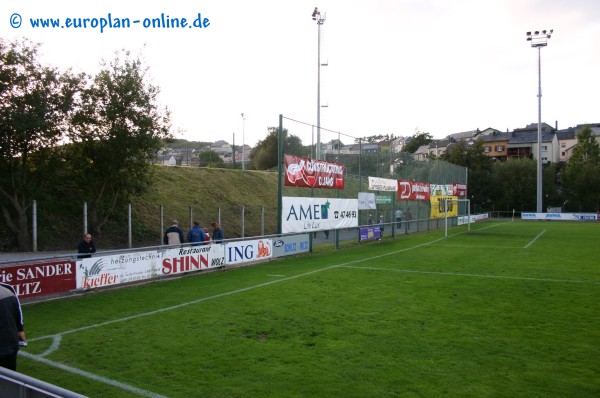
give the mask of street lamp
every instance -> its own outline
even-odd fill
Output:
[[[325,21],[326,17],[325,15],[321,16],[321,13],[316,6],[312,14],[312,19],[317,22],[318,28],[318,70],[317,93],[317,137],[316,158],[320,160],[321,156],[320,139],[320,107],[321,109],[320,100],[320,74],[321,62],[320,58],[321,54],[321,26]]]
[[[245,161],[244,163],[245,157],[245,118],[244,113],[241,113],[242,121],[243,125],[242,136],[242,170],[245,170]]]
[[[538,146],[537,151],[537,155],[538,159],[537,164],[537,207],[536,212],[541,213],[542,211],[542,172],[541,149],[542,136],[541,131],[541,98],[542,94],[541,89],[541,48],[547,45],[548,40],[553,32],[553,30],[548,30],[550,31],[542,30],[544,31],[526,32],[527,41],[531,41],[531,46],[538,49],[538,127],[537,142]]]

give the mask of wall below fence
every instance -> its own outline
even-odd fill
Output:
[[[415,219],[410,221],[384,223],[382,230],[380,225],[362,225],[358,227],[308,233],[277,235],[227,240],[220,244],[211,243],[206,245],[192,246],[188,244],[176,247],[160,246],[117,251],[98,252],[88,258],[78,258],[78,254],[72,254],[4,262],[0,262],[0,281],[13,285],[24,303],[77,294],[97,289],[122,286],[126,284],[136,283],[233,266],[246,265],[281,257],[362,244],[372,240],[400,238],[408,235],[445,229],[446,219]],[[448,227],[459,226],[459,218],[452,217],[448,219]],[[377,230],[377,234],[367,232]]]

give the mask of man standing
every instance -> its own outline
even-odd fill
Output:
[[[79,243],[77,247],[78,251],[79,254],[83,254],[84,255],[79,255],[78,258],[87,258],[91,257],[91,254],[96,252],[96,247],[91,235],[89,233],[84,236],[83,240]]]
[[[20,346],[27,346],[22,314],[20,303],[16,293],[13,287],[4,283],[0,283],[0,366],[16,371],[17,355]]]
[[[176,245],[184,243],[184,237],[183,230],[179,226],[177,220],[173,220],[171,226],[166,229],[163,240],[165,245]]]
[[[199,223],[198,221],[194,221],[193,223],[194,225],[192,229],[188,232],[188,242],[192,243],[192,246],[197,246],[207,239],[205,231],[201,228]]]
[[[398,208],[395,213],[395,217],[397,222],[397,228],[401,228],[401,224],[403,213],[402,215],[402,210],[399,208]]]
[[[213,233],[212,238],[215,243],[222,243],[222,242],[224,238],[224,232],[222,228],[215,222],[214,221],[211,225],[213,228]]]

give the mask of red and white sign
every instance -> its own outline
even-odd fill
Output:
[[[315,188],[344,189],[344,165],[340,164],[305,158],[285,154],[284,156],[285,164],[285,186],[289,186]]]
[[[398,180],[398,200],[423,200],[430,201],[430,188],[429,184],[411,180]]]
[[[453,184],[454,190],[454,195],[457,196],[462,197],[466,197],[467,195],[467,185],[463,183],[455,183]]]
[[[11,263],[4,265],[0,269],[0,281],[10,285],[14,288],[20,298],[23,299],[67,292],[76,288],[76,265],[75,261],[68,259],[58,260],[34,261],[26,263]]]

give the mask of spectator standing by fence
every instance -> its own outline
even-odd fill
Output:
[[[213,227],[213,231],[212,238],[215,243],[222,243],[222,242],[224,238],[224,232],[222,228],[215,222],[214,222],[210,225]]]
[[[199,223],[198,221],[194,221],[193,223],[194,225],[192,229],[188,232],[188,237],[187,235],[188,242],[192,243],[192,246],[197,246],[199,245],[207,239],[205,231],[201,228]]]
[[[17,355],[20,346],[27,346],[20,302],[13,287],[7,284],[0,283],[0,366],[16,371],[17,359]]]
[[[175,245],[184,243],[184,237],[183,230],[179,226],[177,220],[173,220],[171,226],[166,229],[163,240],[164,244],[171,245]]]
[[[96,248],[95,243],[92,238],[91,234],[85,234],[83,240],[79,243],[77,247],[78,253],[78,258],[87,258],[91,257],[91,254],[96,252]]]
[[[401,228],[401,223],[403,215],[402,210],[399,208],[398,208],[395,213],[395,216],[397,224],[397,228]]]

